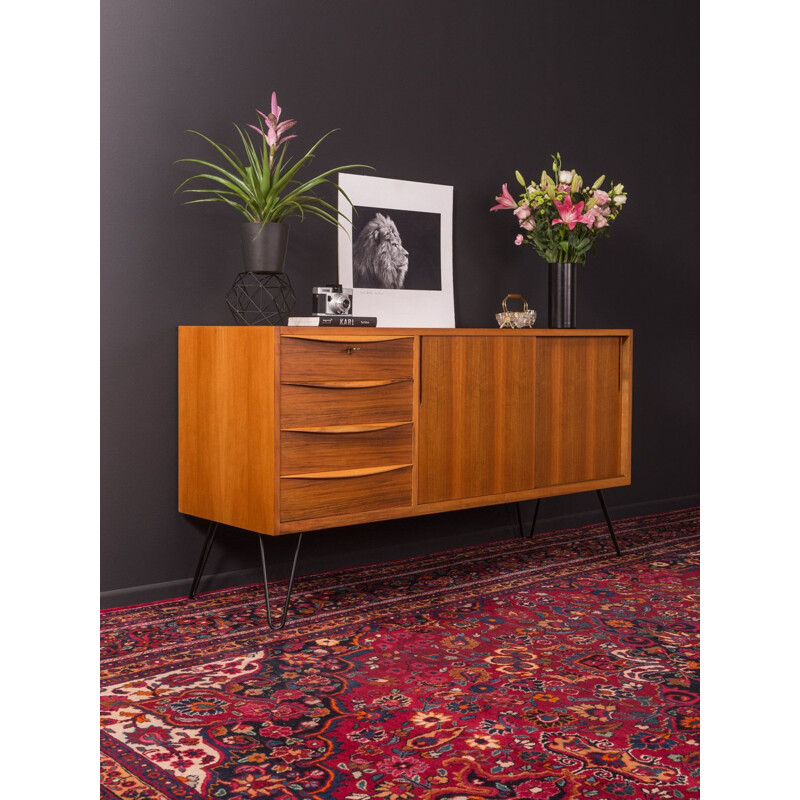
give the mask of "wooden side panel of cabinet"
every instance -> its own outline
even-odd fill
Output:
[[[421,396],[418,451],[419,465],[419,503],[423,504],[530,490],[534,487],[534,377],[536,341],[533,337],[466,337],[425,335],[421,342]]]
[[[275,533],[276,461],[276,424],[275,338],[274,329],[266,327],[180,327],[179,332],[179,511],[185,513],[262,533]]]
[[[629,435],[627,426],[622,426],[622,412],[621,337],[566,337],[542,338],[537,341],[536,413],[536,462],[535,476],[537,488],[616,477],[622,474],[623,449],[621,439],[624,432]]]

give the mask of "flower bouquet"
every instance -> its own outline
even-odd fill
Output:
[[[543,170],[539,183],[527,183],[518,170],[515,177],[524,190],[516,201],[509,192],[507,184],[503,184],[501,195],[495,198],[498,203],[489,210],[513,210],[522,231],[515,239],[515,245],[529,243],[544,260],[550,263],[567,262],[582,264],[599,237],[608,235],[608,227],[618,216],[627,199],[622,183],[614,185],[607,191],[601,188],[605,180],[604,174],[589,187],[584,187],[583,179],[576,171],[562,169],[560,153],[553,157],[553,178]]]
[[[528,183],[518,170],[515,176],[523,190],[516,200],[508,190],[508,184],[503,184],[501,195],[495,198],[498,203],[489,210],[512,210],[522,231],[516,235],[515,244],[529,243],[542,258],[551,265],[549,277],[550,294],[549,299],[550,323],[552,327],[575,327],[575,299],[576,265],[585,263],[587,255],[601,236],[607,236],[610,224],[615,221],[627,199],[623,184],[612,184],[608,191],[602,189],[606,175],[600,176],[591,186],[585,187],[581,176],[574,170],[562,169],[561,155],[557,153],[553,158],[553,178],[543,170],[539,182]]]

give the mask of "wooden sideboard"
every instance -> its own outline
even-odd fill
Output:
[[[270,536],[628,485],[631,477],[632,330],[365,329],[274,327],[179,327],[179,511]]]

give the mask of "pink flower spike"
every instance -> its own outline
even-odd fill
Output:
[[[571,198],[568,194],[562,203],[554,199],[554,203],[560,215],[560,219],[556,219],[552,221],[552,225],[562,224],[566,224],[570,230],[573,230],[576,224],[580,222],[586,224],[590,222],[590,217],[583,214],[584,201],[579,202],[573,206]]]
[[[515,239],[515,240],[514,244],[518,246],[522,244],[524,240],[524,238],[522,234],[518,234]]]
[[[277,122],[278,118],[279,119],[282,109],[278,106],[277,101],[276,92],[273,91],[271,99],[271,112],[275,117]]]
[[[507,190],[507,183],[502,186],[502,194],[494,198],[498,201],[498,205],[492,207],[489,211],[517,208],[517,203]]]

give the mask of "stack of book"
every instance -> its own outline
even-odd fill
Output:
[[[288,317],[288,326],[318,326],[341,327],[377,327],[377,317],[370,317],[347,315],[315,315],[306,317]]]

